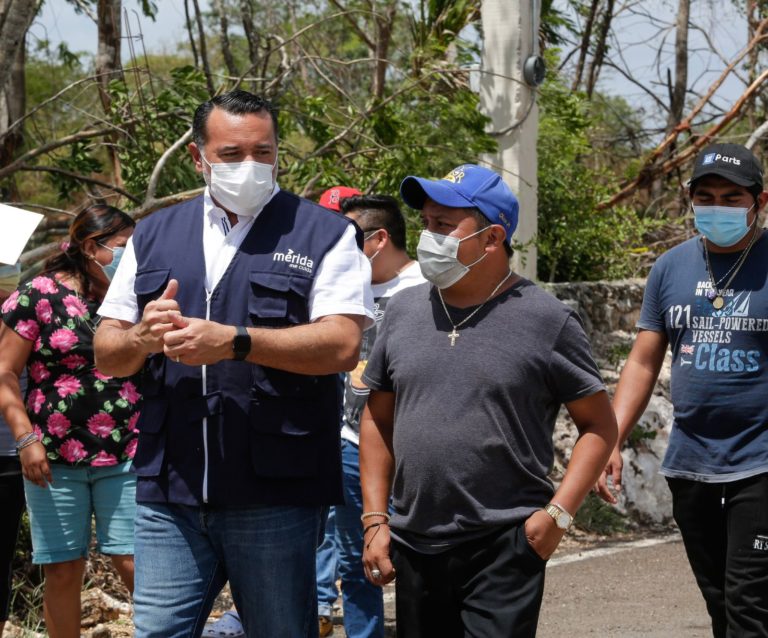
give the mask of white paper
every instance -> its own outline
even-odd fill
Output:
[[[33,233],[42,219],[43,215],[0,203],[0,263],[11,264],[16,263]]]

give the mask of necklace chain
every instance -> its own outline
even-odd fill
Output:
[[[720,298],[722,293],[727,289],[738,273],[745,262],[748,255],[756,240],[758,233],[757,225],[748,244],[739,257],[725,274],[720,279],[716,281],[714,275],[705,239],[702,236],[702,241],[707,271],[712,289],[712,300]],[[718,288],[720,284],[728,277],[722,288]]]
[[[454,323],[445,303],[440,288],[437,289],[439,298],[447,318],[453,329],[451,333],[448,335],[451,340],[451,346],[455,346],[455,341],[459,336],[458,329],[466,323],[483,308],[486,303],[492,299],[502,286],[511,276],[514,273],[510,270],[506,275],[496,286],[485,300],[473,311],[466,317],[457,323]]]

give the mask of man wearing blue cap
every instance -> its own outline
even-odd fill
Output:
[[[408,176],[400,187],[404,202],[421,212],[425,227],[416,252],[427,283],[406,289],[391,298],[363,379],[372,390],[361,424],[361,469],[364,503],[364,565],[370,581],[383,585],[397,576],[397,636],[535,636],[543,590],[545,567],[598,474],[616,439],[616,422],[581,324],[576,313],[527,280],[510,271],[511,239],[518,220],[518,200],[495,172],[466,163],[438,181]],[[552,432],[560,405],[565,404],[579,431],[566,475],[556,492],[547,477],[553,462]],[[392,488],[392,514],[387,510]]]
[[[764,638],[768,631],[768,351],[768,239],[759,218],[768,203],[761,163],[748,148],[738,144],[717,143],[704,148],[697,157],[688,190],[698,235],[671,249],[656,261],[648,278],[638,325],[638,334],[619,381],[614,400],[620,436],[601,483],[610,475],[616,488],[620,490],[622,466],[621,447],[646,409],[669,345],[672,356],[671,379],[674,420],[661,470],[672,492],[673,514],[681,533],[691,567],[708,608],[714,637]],[[617,502],[604,489],[608,502]]]

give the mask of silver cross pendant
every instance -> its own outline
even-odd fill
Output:
[[[448,334],[449,339],[450,337],[451,343],[452,348],[455,344],[456,339],[460,336],[458,332],[455,327],[454,327],[452,332]]]

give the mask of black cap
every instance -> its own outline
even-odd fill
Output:
[[[720,143],[710,145],[701,151],[696,159],[693,173],[690,183],[692,185],[701,178],[708,175],[717,175],[738,185],[751,189],[757,187],[763,191],[763,173],[761,165],[753,153],[743,145],[727,143]]]

